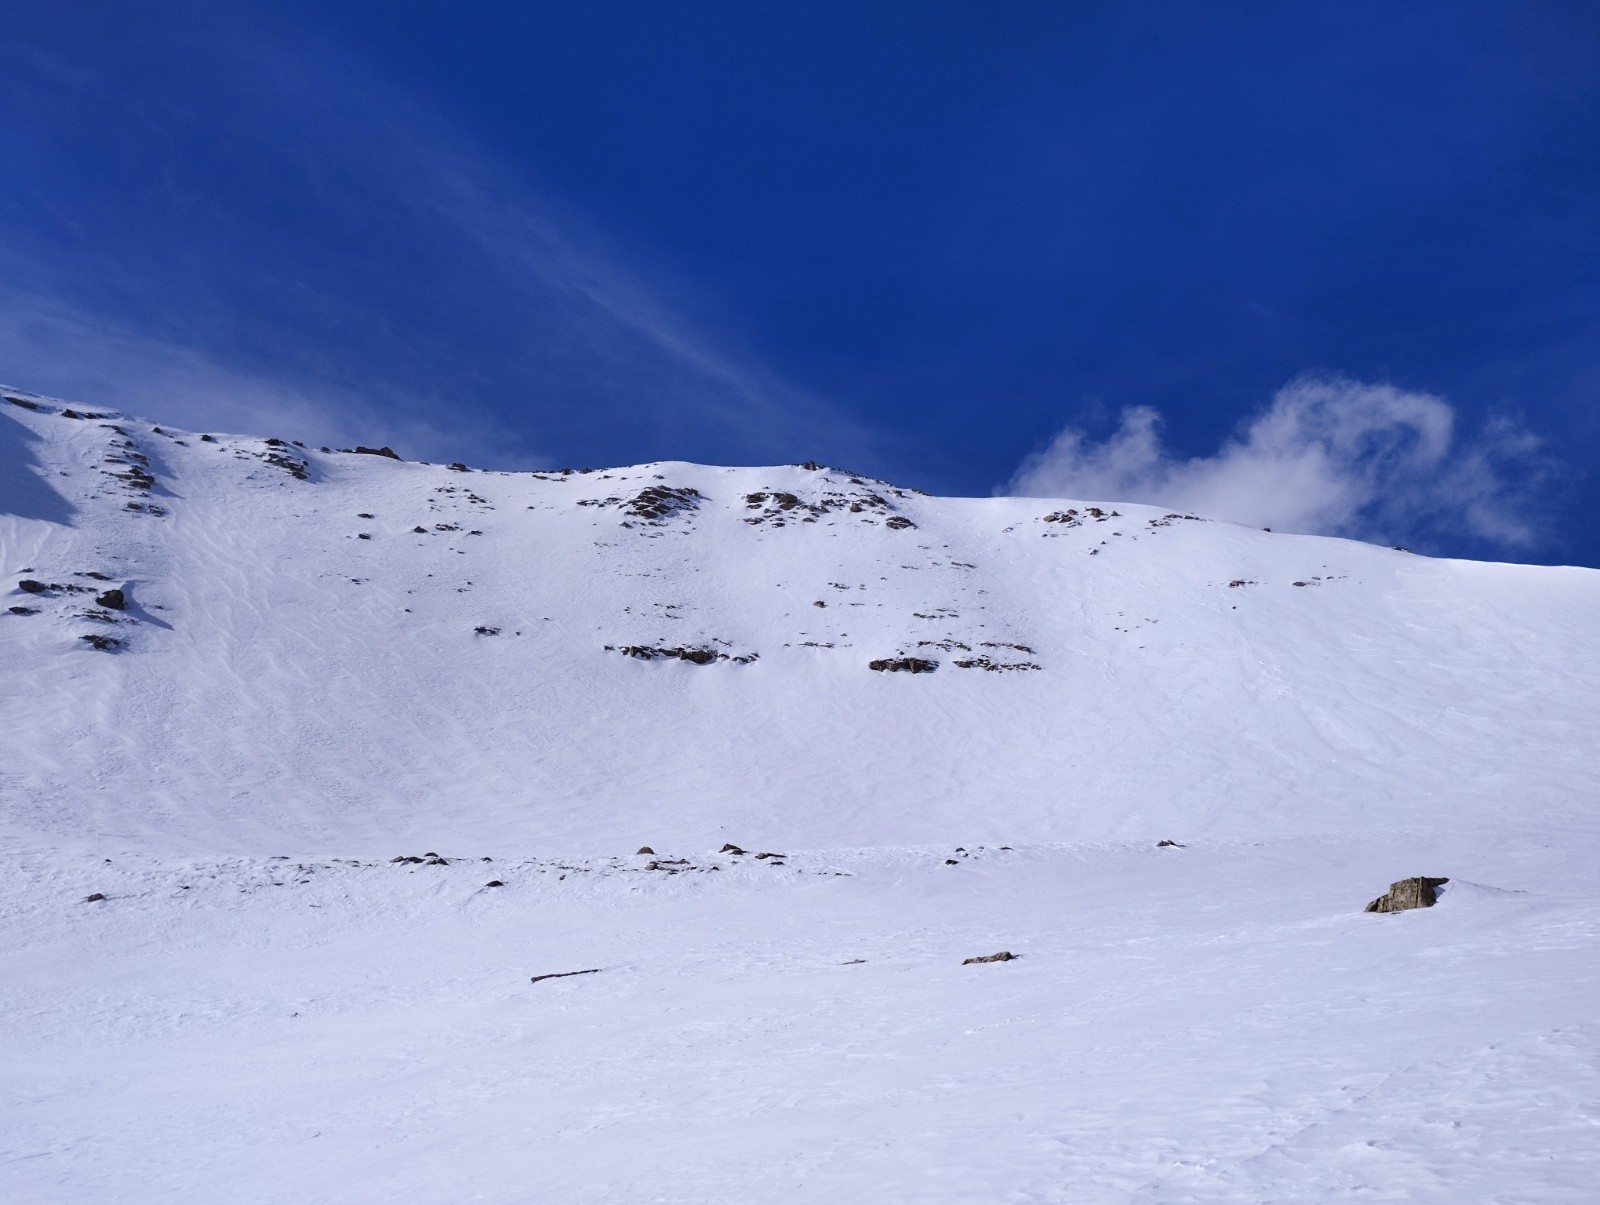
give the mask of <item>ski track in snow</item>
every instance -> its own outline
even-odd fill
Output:
[[[0,911],[7,973],[0,977],[0,1200],[23,1202],[761,1202],[1592,1202],[1600,1176],[1596,828],[1597,572],[1433,560],[1345,541],[1275,535],[1124,504],[930,498],[837,470],[656,465],[568,474],[489,474],[163,429],[121,415],[63,418],[63,404],[12,392],[39,409],[0,404],[0,609],[0,656]],[[1360,912],[1394,878],[1449,875],[1436,908],[1384,917]],[[629,646],[727,654],[707,665],[623,655]],[[938,660],[933,674],[873,673],[868,660]],[[113,585],[130,605],[86,618]],[[122,639],[114,653],[89,648],[86,632]],[[978,657],[1039,668],[961,669]],[[1004,948],[1015,961],[962,966]]]

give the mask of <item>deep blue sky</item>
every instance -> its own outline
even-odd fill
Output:
[[[1127,406],[1156,407],[1177,457],[1208,456],[1301,373],[1334,373],[1447,398],[1465,443],[1499,419],[1543,441],[1504,485],[1545,536],[1514,548],[1430,517],[1405,534],[1433,550],[1600,565],[1600,417],[1600,6],[1586,3],[1054,4],[1015,1],[855,3],[170,3],[11,0],[0,17],[0,381],[185,422],[330,438],[391,438],[410,454],[502,465],[833,460],[940,493],[989,493],[1068,423],[1103,439]]]

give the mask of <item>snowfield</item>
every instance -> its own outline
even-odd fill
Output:
[[[728,469],[679,463],[509,475],[165,427],[9,390],[0,404],[0,966],[0,1199],[9,1202],[1594,1202],[1600,1177],[1599,571],[1435,560],[1354,542],[1275,534],[1114,502],[935,498],[820,465]],[[1361,912],[1393,879],[1447,875],[1438,906],[1388,916]]]

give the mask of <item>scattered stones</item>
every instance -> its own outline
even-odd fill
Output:
[[[1009,662],[996,661],[987,656],[979,656],[971,658],[953,661],[956,667],[964,669],[977,669],[996,672],[1041,670],[1042,666],[1037,663],[1029,661]]]
[[[124,591],[119,588],[114,588],[97,595],[95,601],[97,606],[120,611],[126,609],[127,604]]]
[[[759,659],[759,654],[753,653],[735,656],[710,648],[645,646],[641,645],[613,646],[607,645],[605,651],[616,651],[626,656],[648,661],[659,659],[678,659],[697,665],[704,665],[719,661],[730,661],[737,664],[750,664]]]
[[[1407,878],[1393,883],[1388,892],[1367,904],[1363,911],[1370,913],[1389,913],[1434,906],[1437,901],[1437,888],[1449,882],[1447,877],[1423,877]]]
[[[1014,960],[1017,956],[1005,950],[986,956],[977,956],[965,959],[961,965],[981,964],[1001,962]]]
[[[936,661],[913,657],[905,656],[893,658],[877,659],[869,662],[869,670],[884,672],[930,673],[937,670],[939,663]]]
[[[123,645],[120,639],[100,634],[84,634],[79,637],[80,640],[88,643],[97,650],[104,651],[114,651]]]
[[[585,975],[599,972],[600,968],[589,969],[571,972],[550,973],[532,976],[530,982],[535,983],[549,979]]]
[[[886,528],[897,530],[914,528],[917,526],[909,519],[900,515],[895,515],[888,518],[883,522]]]

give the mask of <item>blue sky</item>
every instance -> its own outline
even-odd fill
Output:
[[[502,467],[589,465],[674,458],[733,464],[825,459],[940,493],[1039,492],[1166,502],[1265,525],[1357,535],[1450,554],[1600,565],[1600,418],[1600,9],[1588,4],[1293,4],[827,3],[165,3],[11,0],[0,27],[0,381],[185,424],[322,440],[388,441],[412,456]]]

